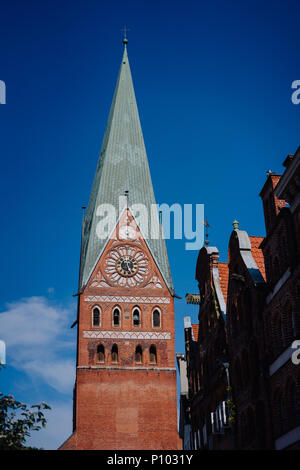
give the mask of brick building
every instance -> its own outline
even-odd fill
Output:
[[[267,383],[268,371],[266,360],[264,331],[262,314],[266,292],[265,271],[262,251],[259,247],[263,237],[248,236],[247,232],[238,229],[238,224],[234,223],[235,228],[230,236],[228,255],[229,278],[227,296],[227,314],[226,325],[228,349],[230,360],[230,373],[232,389],[232,397],[235,408],[235,417],[232,428],[234,434],[235,448],[242,449],[268,449],[272,447],[272,442],[270,432],[270,419]]]
[[[292,362],[291,358],[300,338],[300,147],[294,155],[289,155],[283,165],[287,168],[282,176],[270,172],[260,194],[262,198],[266,227],[266,237],[248,236],[247,232],[240,230],[236,220],[229,242],[227,263],[219,263],[218,250],[212,247],[205,247],[200,250],[196,268],[196,276],[200,292],[199,324],[193,325],[185,318],[185,354],[181,361],[185,360],[188,389],[184,417],[191,422],[190,448],[230,449],[300,449],[300,365]],[[223,403],[223,410],[216,419],[215,409],[222,409],[217,403]],[[228,368],[227,383],[222,372],[222,365]],[[193,336],[196,326],[199,331],[197,337]]]
[[[116,88],[110,112],[87,211],[83,224],[78,302],[76,381],[74,389],[74,406],[73,433],[60,449],[177,449],[180,444],[177,431],[177,401],[175,357],[174,293],[165,243],[157,213],[150,210],[155,201],[126,49],[127,40],[124,40],[125,47]],[[146,239],[143,234],[154,226],[158,236]],[[147,227],[147,214],[151,214],[151,227]],[[115,221],[112,216],[114,207],[119,212]],[[145,216],[141,209],[141,204],[149,211]]]
[[[275,449],[300,449],[300,365],[296,365],[291,360],[294,340],[300,339],[300,241],[300,147],[294,155],[289,155],[284,162],[286,169],[282,176],[276,175],[270,172],[266,182],[260,194],[263,202],[266,227],[266,236],[261,246],[265,258],[268,293],[266,299],[266,305],[263,313],[266,333],[266,350],[269,369],[269,382],[272,411],[273,438]]]

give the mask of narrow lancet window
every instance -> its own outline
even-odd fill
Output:
[[[97,346],[97,354],[98,362],[104,363],[105,359],[105,350],[103,345],[101,344]]]
[[[157,309],[156,308],[153,312],[153,327],[159,327],[161,326],[160,317],[160,311]]]
[[[140,326],[141,321],[140,318],[140,312],[138,308],[135,308],[133,311],[133,325],[136,326]]]
[[[118,362],[118,347],[115,343],[112,347],[111,355],[111,359],[114,363]]]
[[[150,350],[150,363],[155,364],[157,363],[157,356],[156,347],[153,345],[151,345]]]
[[[99,307],[95,307],[93,310],[93,314],[92,318],[93,326],[100,326],[100,311]]]
[[[140,345],[139,344],[136,348],[135,355],[135,362],[138,363],[142,363],[142,349]]]
[[[113,312],[113,325],[115,326],[119,326],[120,324],[120,312],[119,308],[116,307]]]

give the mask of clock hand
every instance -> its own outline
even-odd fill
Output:
[[[129,267],[129,262],[130,261],[126,260],[124,262],[126,266],[126,270],[129,271],[130,270]]]

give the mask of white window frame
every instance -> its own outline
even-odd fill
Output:
[[[101,327],[102,313],[101,307],[98,305],[94,305],[92,309],[92,326],[93,328],[97,328]],[[96,308],[99,309],[99,325],[94,325],[94,311]]]
[[[162,328],[162,316],[161,309],[158,307],[154,307],[152,311],[152,320],[151,318],[152,324],[152,328],[158,329]],[[159,326],[154,326],[153,321],[153,315],[155,311],[156,309],[159,312],[160,324]]]
[[[121,315],[122,313],[121,308],[117,305],[115,305],[112,310],[112,327],[115,328],[120,328],[121,326],[121,319],[122,315]],[[119,312],[119,324],[117,325],[114,324],[114,311],[117,309]]]
[[[141,309],[137,306],[134,306],[132,309],[132,326],[135,328],[139,328],[141,327],[142,319]],[[135,325],[134,322],[134,311],[137,310],[138,310],[139,314],[139,325]]]

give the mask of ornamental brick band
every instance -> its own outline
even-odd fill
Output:
[[[166,297],[149,297],[123,296],[85,296],[84,301],[87,302],[101,302],[124,303],[143,303],[164,304],[169,304],[170,302],[170,298]]]
[[[110,338],[123,339],[154,340],[171,340],[171,332],[145,332],[123,331],[89,331],[85,330],[83,333],[83,338]]]

